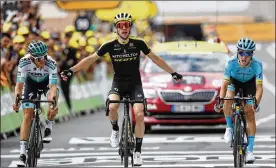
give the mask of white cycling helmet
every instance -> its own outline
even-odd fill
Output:
[[[256,45],[254,41],[252,39],[248,38],[241,38],[237,43],[237,45],[236,45],[238,49],[238,50],[251,51],[255,51],[256,47]]]

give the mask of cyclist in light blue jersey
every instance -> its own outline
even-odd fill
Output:
[[[49,101],[52,101],[55,96],[57,103],[58,101],[57,75],[57,68],[56,63],[47,53],[47,47],[45,43],[41,41],[32,41],[28,46],[28,54],[21,58],[19,62],[17,76],[17,81],[15,89],[15,96],[19,94],[24,99],[36,99],[37,93],[39,89],[43,90]],[[26,150],[27,142],[29,135],[30,126],[34,113],[34,104],[27,101],[22,101],[23,115],[24,113],[23,120],[20,130],[20,152],[19,161],[16,163],[18,167],[24,167],[26,160]],[[58,111],[57,106],[55,109],[49,108],[48,115],[48,120],[46,120],[47,125],[46,126],[43,139],[43,142],[48,143],[52,140],[51,134],[53,121]],[[16,106],[14,103],[13,108],[15,111],[19,111],[20,105]]]
[[[256,96],[257,104],[257,108],[255,109],[252,101],[246,101],[246,104],[244,110],[246,117],[247,124],[248,130],[248,146],[246,156],[246,162],[254,162],[255,158],[253,154],[254,143],[256,130],[255,116],[255,112],[259,111],[259,105],[262,97],[263,91],[262,80],[263,82],[263,71],[262,62],[253,56],[256,48],[256,44],[252,39],[248,38],[241,38],[237,44],[237,56],[229,60],[226,64],[224,75],[224,80],[220,92],[220,98],[225,98],[225,96],[229,98],[233,98],[239,89],[239,88],[243,88],[243,94],[245,97],[252,96]],[[232,139],[233,131],[232,117],[231,117],[233,101],[227,100],[224,104],[223,109],[227,124],[225,133],[224,138],[226,143],[230,143]],[[222,107],[222,104],[215,106],[215,110],[219,112]]]

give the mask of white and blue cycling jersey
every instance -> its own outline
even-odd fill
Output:
[[[24,82],[29,81],[32,83],[46,83],[46,81],[50,81],[48,83],[49,85],[53,85],[57,84],[57,68],[56,61],[51,58],[51,56],[47,56],[47,58],[45,66],[42,68],[37,68],[33,61],[29,58],[32,57],[28,54],[26,55],[20,59],[18,67],[17,80],[17,82]]]
[[[224,72],[224,80],[230,81],[230,78],[233,78],[243,83],[248,81],[254,78],[256,78],[256,84],[262,84],[263,78],[263,71],[262,62],[256,58],[254,57],[252,57],[252,59],[248,66],[244,67],[240,66],[239,61],[237,57],[233,57],[235,58],[230,59],[226,64]]]
[[[22,95],[23,100],[24,99],[34,99],[36,98],[38,89],[43,90],[45,97],[49,89],[48,85],[56,85],[57,83],[57,69],[56,62],[50,57],[52,56],[47,56],[47,59],[44,67],[42,68],[37,68],[33,61],[29,58],[31,57],[28,53],[27,55],[20,59],[18,67],[17,79],[17,83],[24,83],[24,87]],[[29,103],[28,100],[24,100],[22,104],[22,108],[34,108],[34,104],[33,103]],[[58,89],[57,91],[57,95],[59,93]]]

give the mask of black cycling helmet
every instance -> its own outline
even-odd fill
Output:
[[[117,14],[114,18],[114,20],[113,23],[115,27],[116,25],[119,21],[129,21],[131,24],[132,26],[133,19],[132,21],[132,16],[128,13],[121,13]]]

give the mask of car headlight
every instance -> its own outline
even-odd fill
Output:
[[[144,91],[145,98],[156,98],[157,97],[157,93],[156,90],[152,89],[143,89]]]
[[[222,83],[222,80],[213,80],[212,83],[213,86],[216,87],[221,87]]]

